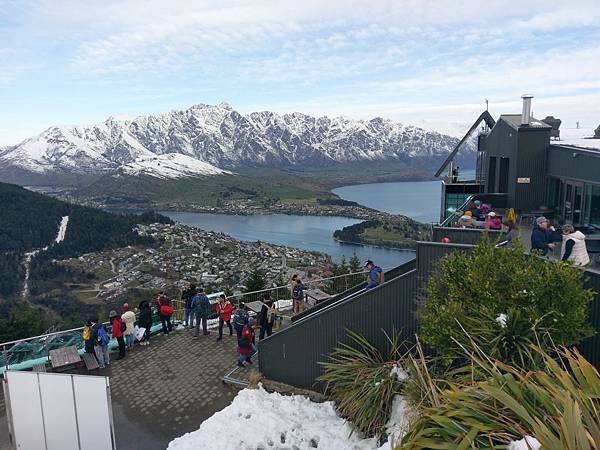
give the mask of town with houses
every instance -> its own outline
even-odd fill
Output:
[[[130,246],[113,250],[85,254],[79,257],[61,261],[64,265],[95,274],[97,279],[104,280],[79,291],[79,297],[86,302],[120,301],[127,295],[127,291],[132,289],[144,291],[166,291],[176,296],[191,283],[202,286],[209,292],[226,291],[234,294],[242,292],[246,287],[244,283],[253,271],[259,270],[266,281],[284,280],[284,284],[294,274],[305,277],[326,275],[331,263],[330,257],[322,253],[305,251],[260,241],[248,242],[237,240],[225,234],[208,231],[180,224],[157,224],[139,225],[136,230],[140,235],[151,236],[158,242],[155,247],[136,247]]]

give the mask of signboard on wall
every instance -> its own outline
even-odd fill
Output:
[[[520,184],[530,184],[531,180],[530,181],[530,177],[521,177],[517,178],[517,183]]]
[[[115,439],[111,405],[109,381],[107,377],[48,373],[9,371],[5,373],[4,387],[11,443],[14,449],[59,450],[100,450],[115,449]],[[93,405],[93,414],[90,413],[90,405]]]

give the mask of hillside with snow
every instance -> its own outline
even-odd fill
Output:
[[[77,176],[81,178],[117,173],[154,176],[160,178],[215,175],[247,167],[278,168],[300,165],[321,167],[325,165],[375,161],[398,161],[409,166],[433,167],[453,149],[459,139],[444,134],[379,118],[364,121],[344,118],[314,117],[300,113],[280,114],[268,111],[241,114],[225,103],[215,106],[200,104],[185,110],[143,117],[119,119],[112,117],[100,124],[89,126],[55,126],[14,146],[0,149],[0,178],[5,180],[29,178],[44,179],[61,176]]]

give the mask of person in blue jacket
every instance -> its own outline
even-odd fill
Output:
[[[210,306],[210,302],[209,298],[205,294],[203,288],[198,288],[195,296],[193,297],[191,305],[191,309],[194,313],[196,322],[195,323],[194,337],[197,338],[199,335],[199,331],[200,323],[202,323],[203,333],[204,335],[208,335],[209,333],[207,329],[207,322]]]
[[[383,275],[382,269],[374,264],[372,260],[368,260],[365,265],[365,267],[369,271],[368,276],[366,290],[372,289],[380,285]]]
[[[531,251],[540,251],[544,256],[549,252],[547,251],[554,249],[557,240],[554,228],[550,226],[548,219],[542,216],[537,218],[531,235]]]

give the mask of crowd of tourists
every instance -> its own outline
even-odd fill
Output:
[[[572,224],[566,224],[558,228],[552,225],[546,217],[540,216],[535,219],[531,232],[531,250],[540,252],[545,256],[553,252],[556,247],[560,245],[560,259],[577,266],[586,266],[590,263],[590,259],[585,242],[586,236],[580,231],[575,229]],[[520,235],[516,220],[516,216],[513,211],[509,211],[505,220],[493,210],[491,205],[476,200],[469,203],[465,211],[457,211],[455,226],[462,228],[480,228],[491,230],[504,231],[504,238],[510,248]]]
[[[251,357],[256,353],[255,329],[259,328],[258,339],[263,339],[271,335],[279,313],[276,303],[271,298],[269,293],[262,294],[260,301],[260,310],[256,312],[251,311],[244,302],[239,302],[236,308],[224,294],[220,294],[214,306],[203,288],[190,284],[188,288],[182,292],[183,314],[182,326],[193,331],[193,338],[200,337],[200,326],[204,336],[209,335],[208,320],[216,315],[218,322],[218,332],[217,341],[223,340],[223,332],[226,325],[230,337],[236,335],[237,342],[238,366],[245,366],[252,363]],[[111,339],[115,339],[118,345],[118,360],[123,358],[133,349],[136,339],[142,347],[150,345],[151,329],[153,322],[152,307],[160,320],[162,334],[168,336],[173,330],[174,324],[172,318],[175,311],[171,300],[164,292],[160,292],[152,302],[144,300],[139,303],[136,314],[126,302],[122,306],[120,315],[115,309],[109,312],[110,327],[105,326],[97,317],[88,320],[83,329],[84,352],[95,355],[100,369],[110,365],[109,346]],[[306,287],[298,275],[293,275],[288,286],[293,305],[293,314],[299,314],[307,309]],[[369,260],[365,265],[368,274],[366,287],[369,291],[383,283],[383,270]]]

